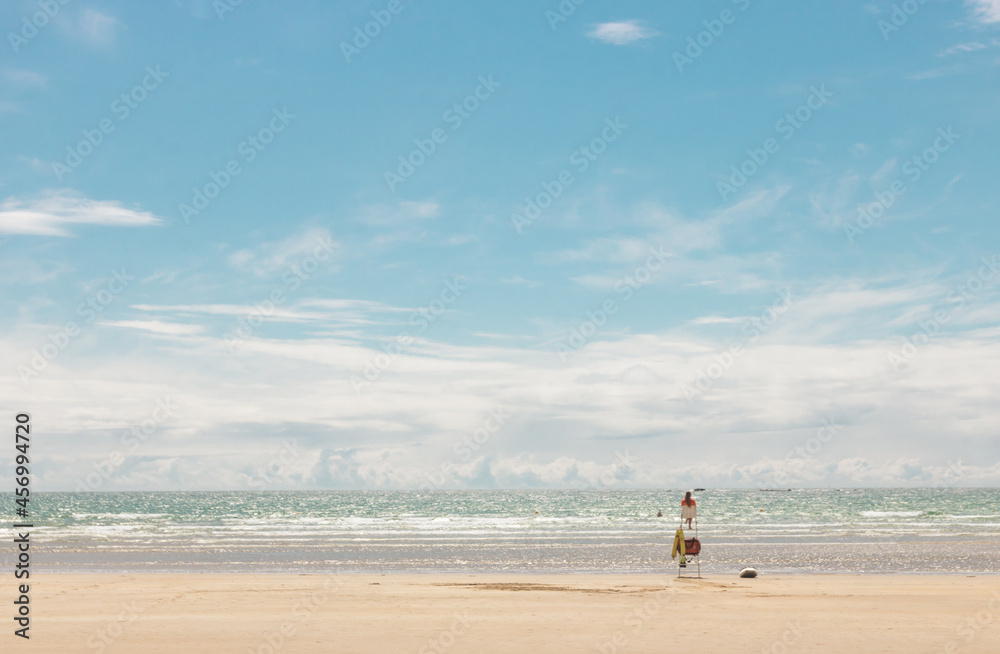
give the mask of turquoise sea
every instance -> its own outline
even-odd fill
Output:
[[[678,490],[480,491],[349,491],[40,493],[33,496],[33,565],[42,571],[257,572],[502,572],[650,573],[675,571],[669,552],[683,492]],[[1000,573],[1000,489],[807,489],[784,492],[712,489],[697,493],[703,572],[729,572],[749,564],[769,572],[907,572]],[[10,564],[11,548],[0,548],[0,563]],[[2,494],[6,506],[13,506],[13,495]]]

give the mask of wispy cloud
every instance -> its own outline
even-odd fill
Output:
[[[13,85],[35,88],[44,88],[47,83],[47,77],[34,71],[16,70],[7,70],[2,73],[4,78]]]
[[[253,305],[227,304],[173,305],[158,305],[138,304],[131,307],[144,312],[157,313],[172,313],[178,316],[188,318],[195,316],[241,316],[250,314],[257,310]],[[324,315],[281,308],[275,308],[269,312],[269,319],[284,322],[314,322],[322,319]]]
[[[40,173],[50,174],[52,169],[52,164],[48,162],[45,162],[36,157],[30,158],[19,154],[16,159],[27,166],[32,171]]]
[[[429,201],[404,201],[394,205],[381,204],[370,206],[363,210],[359,217],[360,221],[372,225],[403,225],[427,219],[435,218],[440,215],[441,207],[437,202]]]
[[[154,321],[126,320],[124,321],[106,321],[99,323],[108,326],[122,327],[136,329],[162,335],[177,336],[195,335],[201,333],[204,328],[199,325],[166,322],[162,321]]]
[[[66,358],[22,392],[12,370],[0,371],[0,385],[10,389],[13,402],[32,400],[48,414],[51,434],[73,455],[86,457],[95,423],[106,427],[106,415],[141,414],[145,398],[168,395],[183,409],[173,427],[192,436],[212,435],[219,447],[240,452],[248,437],[262,441],[288,426],[290,406],[303,439],[303,464],[316,463],[290,486],[370,488],[419,486],[423,472],[451,456],[453,441],[474,429],[493,406],[507,407],[512,417],[503,437],[491,442],[485,458],[471,461],[453,476],[456,486],[572,486],[598,476],[616,447],[609,440],[625,440],[638,463],[623,485],[653,486],[708,479],[719,485],[746,485],[779,467],[791,444],[805,443],[825,415],[844,425],[837,446],[796,471],[804,484],[924,485],[954,454],[939,447],[940,434],[953,430],[959,396],[963,433],[980,440],[993,439],[1000,409],[993,399],[1000,388],[994,369],[1000,353],[996,333],[944,329],[921,349],[905,372],[891,373],[886,362],[886,350],[898,347],[892,332],[913,333],[921,315],[908,310],[943,296],[947,284],[912,284],[907,280],[893,285],[843,281],[803,295],[769,331],[747,349],[703,398],[689,405],[678,387],[712,364],[740,331],[713,312],[669,330],[597,339],[580,349],[565,366],[551,366],[545,352],[493,343],[480,347],[421,340],[398,355],[390,373],[359,394],[351,392],[348,379],[384,350],[377,344],[338,335],[298,339],[262,334],[248,341],[237,360],[226,352],[220,337],[204,333],[192,320],[127,316],[116,322],[101,322],[93,338],[118,338],[122,328],[132,329],[136,348],[108,348],[98,361]],[[689,434],[727,434],[705,444],[726,456],[679,469],[665,444]],[[0,356],[31,350],[35,330],[25,340],[15,333],[0,334]],[[217,485],[239,471],[234,461],[212,463]],[[995,459],[984,460],[983,478],[966,475],[962,482],[997,482]],[[997,301],[982,297],[980,323],[995,322]],[[151,444],[165,455],[176,454],[176,442],[167,439]],[[349,434],[352,451],[333,452],[330,443]],[[167,488],[170,481],[155,474],[143,483]],[[162,381],[183,370],[184,385],[177,387]],[[335,300],[336,305],[367,307],[356,300]],[[923,471],[917,479],[911,474],[917,458]],[[197,310],[198,306],[175,306],[162,309]],[[907,462],[894,464],[905,447]],[[886,326],[907,314],[906,324]],[[759,438],[762,433],[781,435],[773,440]],[[488,384],[469,384],[468,379],[490,380]],[[207,461],[193,452],[192,463]]]
[[[278,241],[265,243],[253,248],[243,249],[233,253],[227,259],[228,263],[239,270],[263,277],[289,271],[293,265],[301,263],[307,257],[314,257],[317,263],[322,262],[327,269],[340,247],[326,228],[313,228]]]
[[[953,55],[953,54],[975,52],[980,50],[987,49],[986,45],[980,42],[970,42],[968,43],[962,43],[951,47],[939,53],[938,56],[943,57]]]
[[[118,33],[121,29],[125,29],[125,25],[115,17],[93,8],[87,8],[74,17],[67,17],[61,21],[63,29],[73,38],[95,48],[104,49],[111,49],[115,44]]]
[[[921,81],[929,79],[934,79],[959,74],[965,71],[966,67],[961,64],[954,64],[956,65],[942,66],[906,75],[906,78],[914,81]]]
[[[540,282],[529,280],[515,274],[511,276],[502,278],[500,281],[502,284],[521,285],[531,288],[535,288],[541,286]]]
[[[616,45],[627,45],[637,41],[654,37],[660,35],[657,31],[644,25],[641,21],[635,20],[611,22],[597,24],[586,36],[606,43]]]
[[[74,267],[68,263],[43,259],[34,253],[25,253],[13,254],[8,250],[0,260],[0,286],[23,286],[47,282],[75,271]],[[0,237],[0,245],[6,245],[6,237]],[[22,305],[21,310],[23,311],[26,305]]]
[[[966,54],[994,48],[1000,46],[1000,38],[994,38],[985,42],[979,41],[975,41],[957,44],[938,53],[938,57],[945,57],[958,54]]]
[[[631,223],[655,228],[641,236],[619,236],[588,239],[582,247],[558,251],[549,257],[556,262],[590,262],[629,263],[648,257],[650,246],[663,246],[669,244],[668,250],[673,255],[682,252],[710,249],[718,245],[720,234],[720,225],[732,222],[748,211],[746,206],[739,205],[716,212],[709,218],[702,220],[688,220],[671,210],[654,203],[645,202],[640,204],[628,213]],[[748,202],[755,205],[761,201],[755,194]]]
[[[977,19],[985,23],[996,23],[1000,22],[1000,0],[967,0],[968,4],[972,6]]]
[[[412,313],[414,308],[396,307],[373,301],[338,298],[302,299],[289,307],[276,307],[268,311],[267,320],[273,322],[338,326],[355,326],[394,325],[402,323],[397,314]],[[260,309],[252,305],[215,303],[209,304],[165,305],[135,304],[131,308],[144,312],[170,316],[175,319],[203,321],[212,317],[236,317],[259,313]]]
[[[723,274],[743,289],[757,287],[760,283],[752,271],[772,268],[774,263],[770,254],[750,254],[739,257],[722,254],[723,237],[729,226],[747,223],[771,214],[790,189],[787,185],[772,188],[750,192],[740,203],[714,211],[703,220],[688,220],[673,211],[653,203],[642,203],[628,214],[628,223],[652,228],[640,236],[617,236],[590,238],[575,248],[564,249],[539,257],[544,262],[558,265],[573,264],[591,264],[586,274],[570,277],[574,282],[592,288],[612,289],[625,275],[646,262],[654,251],[670,261],[663,272],[656,275],[657,283]]]
[[[28,199],[13,197],[6,198],[0,205],[0,233],[67,237],[72,235],[66,225],[98,225],[131,227],[155,225],[163,222],[150,213],[126,208],[119,202],[92,200],[74,191],[62,189],[48,191]]]
[[[748,319],[745,317],[732,317],[710,316],[703,316],[690,321],[690,324],[695,325],[731,324],[739,324],[744,322]]]
[[[192,17],[200,19],[216,18],[217,14],[213,7],[213,3],[209,0],[175,0],[175,5],[188,11]]]

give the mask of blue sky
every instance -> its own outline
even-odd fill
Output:
[[[64,5],[14,1],[0,9],[5,40],[0,58],[0,207],[3,371],[0,378],[9,413],[30,409],[47,445],[36,450],[39,484],[50,490],[91,489],[979,485],[1000,483],[998,414],[997,169],[1000,6],[997,0],[829,3],[510,2],[488,8],[457,2],[229,3],[186,0],[151,5],[75,0]]]

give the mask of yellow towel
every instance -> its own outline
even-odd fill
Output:
[[[675,559],[679,551],[683,561],[686,555],[686,547],[683,529],[678,529],[675,534],[675,537],[673,542],[671,559]]]

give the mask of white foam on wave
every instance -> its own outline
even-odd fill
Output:
[[[99,518],[109,518],[135,520],[143,518],[164,517],[169,517],[168,514],[160,513],[73,513],[71,514],[74,519]]]

